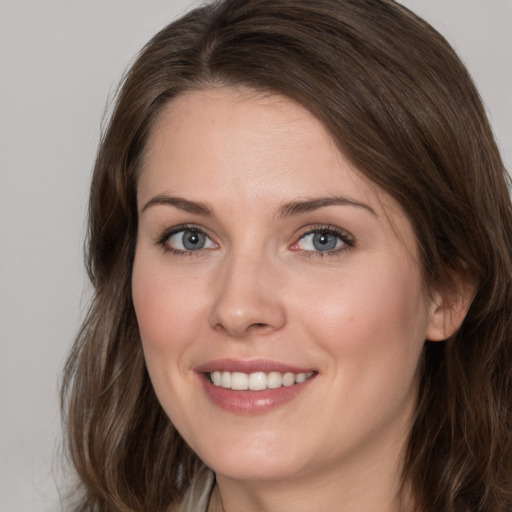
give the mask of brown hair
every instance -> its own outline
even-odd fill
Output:
[[[512,506],[512,210],[507,188],[507,177],[480,99],[468,73],[445,39],[426,23],[392,0],[224,0],[193,10],[158,33],[143,50],[125,78],[110,123],[99,148],[90,195],[87,268],[96,294],[66,365],[62,398],[70,453],[84,492],[76,511],[163,511],[180,501],[202,464],[172,426],[158,403],[146,371],[131,296],[130,284],[137,225],[136,194],[137,175],[149,133],[166,103],[187,90],[220,85],[238,85],[282,94],[304,105],[325,125],[340,148],[362,173],[398,200],[414,227],[420,248],[425,284],[448,291],[455,275],[470,280],[476,288],[473,302],[460,330],[444,343],[425,343],[418,407],[406,453],[402,478],[411,487],[419,511],[510,511]]]

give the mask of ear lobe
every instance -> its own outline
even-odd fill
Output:
[[[454,334],[461,326],[468,311],[474,296],[474,286],[466,280],[459,279],[455,288],[443,294],[439,292],[434,292],[431,302],[431,309],[426,332],[426,339],[430,341],[441,341],[445,340]]]

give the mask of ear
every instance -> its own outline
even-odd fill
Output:
[[[475,291],[474,285],[464,278],[460,277],[452,282],[452,287],[443,293],[436,291],[432,294],[430,315],[429,316],[426,335],[426,339],[432,341],[440,341],[445,340],[451,336],[459,329],[462,324],[471,304]]]

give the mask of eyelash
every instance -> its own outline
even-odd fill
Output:
[[[205,250],[209,250],[203,248],[195,250],[187,250],[175,249],[167,244],[171,237],[179,233],[188,231],[204,235],[211,240],[211,237],[201,228],[195,225],[186,224],[167,229],[160,235],[156,241],[156,245],[160,246],[164,251],[164,252],[179,256],[198,256],[204,254]]]
[[[312,227],[308,227],[307,231],[301,234],[296,242],[292,245],[295,246],[302,240],[309,235],[316,234],[324,234],[336,236],[343,244],[341,247],[330,250],[323,251],[315,250],[294,249],[304,256],[312,258],[320,258],[336,256],[352,249],[355,247],[355,239],[350,233],[335,226],[327,225],[317,225]]]
[[[330,250],[322,251],[317,250],[291,249],[304,256],[313,258],[317,257],[321,258],[331,256],[336,256],[355,247],[355,240],[348,232],[337,227],[329,225],[317,225],[308,228],[308,230],[301,234],[295,242],[291,246],[292,248],[298,244],[309,235],[320,234],[335,235],[343,244],[341,247]],[[195,250],[186,250],[176,249],[168,245],[168,242],[171,237],[179,233],[188,231],[201,234],[212,240],[210,236],[199,226],[186,224],[167,229],[157,238],[156,244],[162,248],[164,252],[179,256],[198,256],[203,254],[211,248],[203,248]]]

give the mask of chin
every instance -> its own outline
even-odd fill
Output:
[[[250,481],[263,481],[282,480],[293,476],[303,471],[305,456],[294,455],[294,451],[285,442],[274,439],[266,439],[260,438],[251,442],[232,442],[227,444],[225,449],[207,449],[201,450],[200,457],[216,474],[232,479]],[[219,442],[216,447],[222,446]]]

